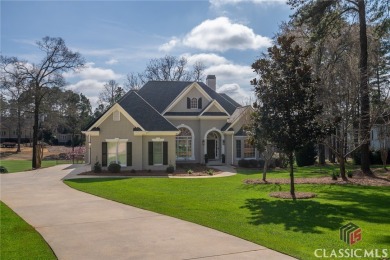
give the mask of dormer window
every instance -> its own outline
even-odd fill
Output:
[[[196,99],[198,98],[193,98],[187,97],[187,109],[202,109],[202,98]]]
[[[192,98],[191,101],[191,109],[197,109],[198,107],[198,102],[197,98]]]

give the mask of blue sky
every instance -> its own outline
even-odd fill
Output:
[[[90,98],[91,102],[95,105],[100,91],[107,80],[114,79],[120,83],[124,82],[128,72],[142,72],[150,59],[167,55],[186,56],[190,64],[201,60],[206,66],[205,74],[215,74],[217,78],[217,91],[228,93],[240,102],[245,102],[253,95],[249,80],[256,76],[249,67],[272,43],[272,39],[282,21],[287,21],[291,12],[284,0],[211,0],[209,1],[1,1],[1,53],[6,56],[15,56],[33,62],[38,62],[42,56],[34,43],[45,36],[62,37],[70,48],[81,53],[87,62],[87,67],[79,74],[70,73],[64,74],[68,83],[66,88],[81,92]]]

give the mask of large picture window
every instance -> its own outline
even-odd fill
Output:
[[[244,158],[255,158],[255,147],[251,144],[250,143],[248,139],[247,138],[244,142]]]
[[[126,142],[107,142],[107,159],[108,163],[110,163],[114,162],[119,164],[122,166],[126,166],[126,160],[127,156],[126,151]]]
[[[192,159],[192,145],[193,147],[192,140],[192,135],[189,129],[185,128],[186,127],[181,127],[180,129],[179,127],[180,133],[176,138],[176,157],[179,161],[180,160]]]

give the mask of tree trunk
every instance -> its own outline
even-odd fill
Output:
[[[293,167],[294,165],[294,161],[293,152],[290,152],[288,156],[289,156],[290,172],[290,193],[294,200],[297,198],[295,198],[295,194],[294,177],[294,171]]]
[[[16,151],[17,153],[21,152],[21,114],[20,109],[18,106],[17,125],[17,151]]]
[[[339,166],[341,178],[345,181],[347,181],[346,173],[345,162],[345,158],[342,156],[338,156]]]
[[[266,181],[266,174],[268,167],[268,160],[265,160],[265,161],[263,169],[263,174],[262,179],[265,183]]]
[[[383,165],[383,170],[384,168],[387,172],[386,164],[387,165],[388,150],[386,149],[386,145],[385,148],[384,148],[380,150],[382,163]]]
[[[38,131],[39,125],[38,127],[39,121],[39,104],[38,99],[39,98],[35,97],[34,117],[33,136],[33,142],[32,146],[33,150],[32,159],[32,168],[35,169],[39,168],[40,166],[37,165],[37,154],[38,136]]]
[[[323,144],[319,144],[318,146],[319,156],[319,164],[321,165],[325,165],[325,146]]]
[[[366,13],[365,0],[358,0],[359,20],[360,59],[359,63],[360,73],[360,85],[359,89],[360,97],[361,112],[360,117],[360,126],[362,142],[361,149],[361,169],[364,174],[368,175],[372,174],[370,167],[369,152],[370,112],[370,103],[369,96],[368,77],[367,73],[368,61],[368,50],[366,17]]]

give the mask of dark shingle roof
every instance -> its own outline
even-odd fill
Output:
[[[194,82],[182,81],[149,81],[137,92],[141,96],[150,104],[161,114],[173,100],[189,85]]]
[[[202,88],[212,99],[216,99],[217,101],[230,115],[233,114],[237,106],[236,106],[229,102],[218,93],[213,90],[207,86],[207,85],[202,82],[198,82],[198,83]]]
[[[177,128],[174,126],[160,114],[147,102],[138,94],[134,91],[129,91],[118,103],[127,113],[147,131],[177,131]]]
[[[148,81],[137,93],[156,109],[161,114],[173,101],[186,87],[194,82],[188,81]],[[238,104],[234,104],[210,88],[202,82],[197,82],[201,87],[212,99],[216,99],[219,104],[231,115],[238,106],[241,106]]]
[[[240,107],[241,105],[234,100],[228,95],[225,93],[219,93],[220,95],[236,107]]]

